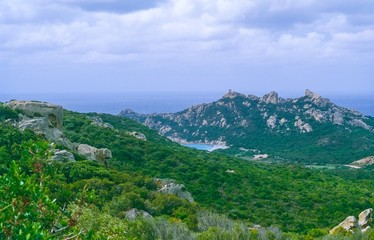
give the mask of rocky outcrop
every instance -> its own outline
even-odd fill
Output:
[[[372,219],[372,212],[373,212],[372,208],[370,208],[365,210],[359,214],[359,219],[357,220],[354,216],[350,216],[345,219],[345,220],[335,227],[328,232],[333,235],[340,232],[341,230],[342,229],[348,232],[352,232],[352,233],[357,230],[364,232],[368,230],[370,226]]]
[[[73,154],[72,153],[65,150],[57,150],[53,153],[55,154],[51,157],[51,160],[61,161],[62,162],[66,162],[75,161],[75,158]]]
[[[231,89],[221,98],[228,98],[232,99],[236,97],[246,97],[245,95],[237,92],[233,91]]]
[[[36,134],[44,137],[48,140],[57,144],[62,145],[70,149],[74,149],[76,145],[69,140],[65,136],[61,130],[57,128],[51,127],[48,119],[44,117],[40,117],[32,118],[32,119],[22,116],[21,117],[19,121],[20,122],[15,122],[14,125],[20,129],[22,131],[29,129],[33,131]]]
[[[194,202],[194,200],[190,192],[189,192],[185,190],[185,186],[182,184],[178,184],[174,181],[176,180],[168,179],[156,179],[156,181],[159,185],[160,187],[158,191],[165,194],[172,194],[184,199],[185,199],[191,202]]]
[[[86,144],[79,144],[78,148],[77,149],[78,154],[79,154],[86,157],[89,161],[90,160],[101,162],[105,162],[107,159],[111,159],[112,158],[112,154],[110,150],[106,148],[101,148],[99,149]]]
[[[374,156],[370,156],[353,162],[352,161],[351,165],[359,166],[372,165],[374,164]]]
[[[142,133],[134,131],[135,132],[127,132],[127,134],[135,137],[143,141],[147,141],[147,140],[146,136]]]
[[[125,216],[127,219],[132,221],[135,220],[140,217],[145,218],[152,218],[152,217],[148,212],[141,210],[135,209],[137,208],[133,208],[131,209],[127,211],[126,210]]]
[[[294,126],[298,128],[299,129],[301,133],[307,133],[313,131],[313,129],[309,124],[304,122],[300,119],[297,119],[297,121],[295,121]]]
[[[14,110],[19,111],[20,111],[25,115],[31,118],[38,117],[42,117],[48,120],[48,124],[51,127],[56,128],[61,130],[62,129],[63,121],[63,109],[61,106],[48,103],[44,102],[34,101],[22,101],[14,100],[9,102],[5,105],[7,106]]]
[[[367,231],[370,226],[370,225],[372,221],[373,209],[371,208],[369,208],[359,214],[358,224],[359,228],[363,231]]]
[[[83,156],[90,160],[98,161],[107,164],[106,160],[112,158],[112,154],[110,150],[106,148],[100,148],[100,149],[84,144],[73,143],[67,138],[65,136],[62,131],[63,117],[63,108],[60,106],[44,102],[32,101],[22,101],[14,100],[5,104],[10,108],[20,112],[18,121],[13,121],[12,124],[22,130],[30,129],[36,134],[44,137],[51,142],[65,146],[66,148]],[[51,158],[51,160],[64,161],[75,161],[74,155],[70,152],[63,150],[61,151],[55,151],[54,155]],[[96,117],[88,117],[92,120],[92,124],[100,127],[109,128],[113,128],[113,126],[104,122],[100,117],[94,116]]]
[[[340,224],[329,231],[330,234],[335,234],[342,228],[346,231],[353,232],[357,227],[357,219],[353,216],[349,216],[342,222]]]
[[[90,120],[92,120],[92,123],[90,124],[104,128],[114,129],[114,128],[111,124],[107,123],[104,122],[100,117],[96,116],[92,117],[89,117]]]
[[[277,93],[273,91],[269,93],[264,95],[261,99],[261,101],[266,103],[277,104],[279,100],[278,93]]]

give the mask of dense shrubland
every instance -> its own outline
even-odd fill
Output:
[[[113,125],[115,129],[101,128],[93,125],[85,115],[71,112],[65,112],[64,133],[73,141],[111,149],[114,154],[108,168],[98,163],[78,158],[76,162],[61,163],[48,160],[54,148],[64,148],[49,143],[29,131],[21,132],[9,124],[2,122],[0,126],[0,205],[1,239],[47,239],[51,238],[74,239],[166,239],[312,239],[326,235],[329,228],[337,224],[348,215],[356,215],[364,209],[373,206],[373,191],[374,181],[371,177],[360,179],[357,173],[344,170],[340,172],[331,172],[308,169],[303,166],[282,164],[273,165],[249,162],[219,154],[203,152],[182,147],[161,137],[155,132],[128,119],[107,115],[99,115],[103,120]],[[184,184],[197,202],[190,202],[173,195],[160,193],[155,178],[170,178]],[[126,211],[133,208],[146,211],[154,218],[125,219]],[[143,141],[126,133],[129,131],[137,131],[146,135],[148,140]],[[0,106],[0,110],[15,118],[16,114]],[[351,235],[346,239],[357,239],[357,235]],[[361,238],[365,239],[373,233],[369,232]],[[235,171],[228,174],[227,169]],[[263,227],[255,227],[258,223]]]

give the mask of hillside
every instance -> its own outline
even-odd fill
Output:
[[[374,154],[374,117],[364,115],[356,111],[337,106],[328,99],[306,89],[304,96],[294,99],[282,99],[275,91],[260,97],[237,93],[231,91],[215,102],[194,106],[180,112],[163,114],[138,114],[129,109],[122,111],[119,115],[134,119],[147,126],[158,131],[161,135],[165,136],[177,142],[185,142],[219,144],[223,143],[230,147],[226,150],[219,150],[238,156],[250,159],[259,156],[269,155],[270,159],[312,164],[340,163],[345,164]]]
[[[56,118],[49,112],[28,113],[20,110],[15,111],[2,105],[0,109],[0,126],[1,192],[7,192],[10,179],[13,186],[22,186],[7,194],[2,194],[0,204],[2,220],[22,214],[22,225],[3,221],[2,229],[27,231],[35,230],[35,234],[43,230],[46,235],[51,228],[64,229],[54,234],[54,238],[64,238],[78,234],[98,239],[112,236],[116,239],[155,239],[159,236],[168,236],[161,239],[175,239],[175,236],[183,234],[183,239],[222,239],[261,239],[263,233],[271,239],[285,239],[286,237],[321,236],[349,215],[356,215],[373,204],[374,181],[371,170],[358,170],[341,169],[337,172],[315,170],[292,164],[268,164],[246,161],[218,153],[209,153],[187,148],[173,142],[131,119],[105,114],[84,114],[63,110],[63,119]],[[111,153],[102,158],[98,154],[95,159],[78,150],[81,144],[97,149],[108,149]],[[127,214],[133,208],[151,214],[154,220],[129,220]],[[181,186],[177,192],[162,192],[165,182],[171,181],[170,186]],[[21,199],[16,208],[7,207],[15,199]],[[39,209],[44,206],[49,211],[45,219]],[[55,112],[60,113],[58,106],[46,105]],[[28,215],[25,206],[30,203],[30,211],[38,214]],[[63,158],[54,158],[58,154],[64,153]],[[285,234],[281,233],[275,226],[279,227]],[[263,227],[256,228],[257,223]],[[44,120],[48,123],[45,129]]]

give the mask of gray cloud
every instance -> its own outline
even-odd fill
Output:
[[[150,77],[145,70],[151,66],[160,76],[172,62],[175,69],[184,69],[174,75],[185,73],[185,66],[191,66],[188,71],[195,71],[207,75],[209,71],[213,74],[214,69],[234,66],[237,73],[244,73],[249,66],[266,66],[270,69],[287,63],[289,68],[295,64],[310,66],[323,63],[330,66],[355,65],[354,71],[358,71],[360,65],[366,72],[367,62],[374,61],[374,25],[373,14],[374,3],[370,0],[349,1],[286,0],[194,0],[140,1],[98,0],[94,1],[80,0],[27,0],[0,1],[0,64],[10,66],[34,65],[77,65],[80,70],[93,67],[98,68],[111,65],[114,73],[123,66],[141,65],[142,78]],[[225,75],[232,75],[233,71],[228,71]],[[131,72],[134,77],[138,74]],[[57,72],[62,70],[50,70]]]

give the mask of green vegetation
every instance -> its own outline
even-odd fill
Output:
[[[348,215],[356,215],[363,210],[374,205],[374,180],[370,169],[366,170],[367,177],[362,177],[351,170],[315,170],[292,164],[265,164],[246,161],[217,153],[208,153],[183,147],[160,136],[156,132],[128,119],[110,115],[88,114],[101,117],[104,121],[113,125],[115,129],[98,127],[84,114],[65,111],[63,132],[73,141],[111,149],[114,158],[109,161],[109,167],[78,157],[76,162],[62,163],[49,160],[55,147],[62,150],[63,146],[54,146],[29,131],[22,132],[4,121],[0,123],[0,205],[1,239],[105,239],[109,237],[115,239],[312,239],[326,235],[329,228],[335,226]],[[173,179],[184,184],[195,200],[191,202],[171,194],[164,194],[158,191],[160,187],[154,178]],[[126,219],[126,211],[134,208],[150,213],[154,218]],[[147,141],[140,140],[127,133],[135,131],[146,134]],[[259,223],[263,228],[248,228]]]
[[[161,128],[171,128],[165,134],[165,136],[179,137],[190,142],[213,141],[224,139],[230,148],[218,151],[228,154],[245,158],[253,157],[257,153],[250,151],[254,149],[270,155],[272,159],[305,164],[346,164],[374,154],[374,131],[370,131],[362,127],[362,123],[374,128],[374,118],[369,116],[365,117],[353,112],[339,107],[328,101],[325,106],[320,106],[310,99],[305,97],[293,100],[283,101],[277,104],[273,104],[262,102],[257,99],[251,99],[240,95],[232,98],[223,98],[215,102],[195,107],[173,114],[155,114],[148,115],[122,113],[143,123],[147,120],[147,125],[157,130]],[[303,124],[307,123],[312,127],[313,131],[301,133],[300,129],[294,125],[297,118],[302,120]],[[334,112],[338,110],[342,117],[342,123],[335,124],[331,121],[335,118]],[[276,116],[277,121],[273,122],[273,127],[268,126],[269,116]],[[313,112],[317,119],[323,117],[323,121],[317,121],[314,117],[310,117]],[[356,121],[361,124],[351,124]],[[282,118],[284,122],[280,124]]]

